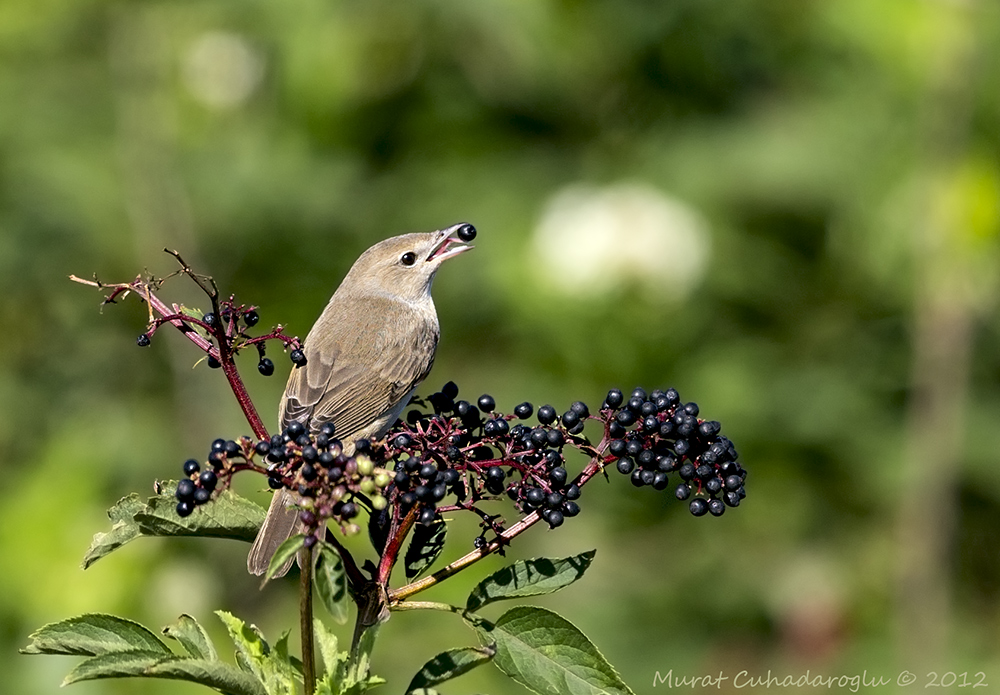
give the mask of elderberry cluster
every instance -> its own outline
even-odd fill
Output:
[[[438,392],[414,403],[432,407],[432,414],[414,408],[407,415],[407,424],[398,423],[383,446],[376,445],[373,454],[380,462],[395,458],[395,474],[387,494],[405,510],[418,505],[418,522],[433,525],[441,511],[464,509],[479,514],[484,529],[498,534],[504,530],[498,515],[489,515],[477,505],[481,502],[508,496],[524,516],[535,511],[553,528],[579,513],[580,486],[571,480],[566,468],[564,449],[568,444],[581,445],[571,437],[583,430],[581,418],[590,415],[583,403],[574,404],[567,422],[560,424],[553,407],[539,407],[537,427],[521,422],[511,425],[514,420],[528,420],[534,413],[534,406],[526,402],[516,406],[513,415],[497,414],[495,399],[487,393],[473,403],[457,399],[458,387],[451,381]],[[482,535],[476,545],[486,542]]]
[[[301,520],[314,543],[327,520],[335,520],[347,534],[359,530],[352,521],[363,507],[369,511],[369,534],[380,552],[392,533],[416,523],[426,528],[441,522],[442,514],[463,510],[478,515],[483,531],[474,543],[479,547],[500,539],[507,525],[500,514],[490,514],[483,504],[508,498],[523,518],[536,514],[553,529],[579,514],[582,486],[612,465],[636,486],[664,490],[673,486],[677,499],[688,500],[692,515],[721,515],[727,506],[736,507],[745,496],[746,471],[737,462],[736,448],[720,432],[719,422],[700,419],[698,405],[683,402],[675,389],[646,391],[637,387],[627,399],[619,389],[611,389],[596,414],[582,401],[575,402],[561,415],[550,405],[518,404],[510,415],[497,412],[495,398],[485,393],[473,402],[458,399],[459,388],[452,381],[425,399],[414,399],[404,421],[400,421],[379,441],[355,441],[355,456],[346,456],[333,424],[327,422],[315,434],[296,421],[268,440],[215,440],[204,472],[196,460],[185,463],[185,477],[177,487],[178,513],[184,517],[228,485],[233,474],[248,469],[266,474],[271,488],[296,492]],[[581,470],[567,463],[567,452],[575,449],[587,457]],[[594,445],[584,432],[587,422],[592,422],[600,443]]]
[[[720,433],[721,423],[698,419],[699,407],[694,402],[683,403],[676,389],[657,390],[647,395],[643,389],[637,387],[627,400],[619,389],[609,391],[602,410],[614,414],[607,427],[607,434],[611,439],[607,448],[619,472],[629,477],[636,487],[651,486],[657,490],[664,490],[671,486],[670,473],[676,473],[680,480],[675,489],[675,496],[682,501],[695,495],[688,506],[692,514],[699,517],[707,513],[720,517],[727,507],[736,507],[746,495],[744,484],[747,473],[737,461],[739,455],[732,443]]]
[[[220,491],[228,487],[233,475],[243,470],[254,470],[267,473],[269,488],[294,490],[299,496],[300,518],[311,544],[316,542],[318,530],[330,519],[337,521],[345,533],[357,532],[358,528],[351,520],[359,514],[361,504],[371,511],[386,509],[387,501],[380,491],[390,482],[390,477],[384,469],[375,466],[370,457],[359,453],[353,457],[345,456],[343,443],[335,438],[335,426],[329,423],[322,426],[318,433],[310,434],[300,422],[293,422],[281,433],[255,443],[245,436],[238,441],[218,439],[212,445],[205,471],[199,473],[201,465],[193,459],[184,464],[185,477],[178,484],[176,492],[178,514],[183,517],[192,513],[194,507],[209,501],[216,490]],[[364,450],[371,448],[365,440],[357,449]]]

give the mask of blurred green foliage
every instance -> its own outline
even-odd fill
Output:
[[[15,655],[32,628],[86,610],[117,613],[157,626],[221,607],[261,626],[270,637],[294,626],[294,581],[259,591],[242,569],[245,546],[222,542],[139,541],[83,573],[79,560],[115,500],[172,474],[216,438],[249,432],[219,373],[208,371],[185,340],[164,331],[147,350],[134,347],[146,310],[134,298],[98,313],[99,294],[66,281],[70,273],[116,281],[172,271],[169,246],[273,322],[303,336],[360,250],[387,236],[470,220],[480,230],[476,251],[448,266],[435,283],[443,339],[428,389],[453,378],[469,397],[488,390],[507,411],[523,399],[565,407],[578,397],[596,406],[609,386],[675,386],[736,442],[750,474],[746,504],[718,519],[694,519],[674,500],[616,479],[586,488],[582,516],[555,532],[537,530],[511,551],[517,557],[599,551],[585,582],[540,603],[557,609],[587,632],[638,693],[648,692],[654,673],[817,672],[982,671],[1000,682],[999,470],[993,438],[1000,418],[1000,325],[996,311],[1000,166],[1000,15],[988,0],[687,0],[411,2],[313,0],[221,1],[10,0],[0,7],[0,467],[0,665],[11,693],[53,693],[70,663]],[[558,260],[540,256],[534,237],[554,195],[576,184],[643,186],[698,215],[710,240],[704,267],[692,274],[684,254],[651,254],[669,293],[621,271],[601,296],[557,288]],[[399,689],[430,655],[473,640],[452,615],[398,614],[383,631],[374,669]],[[243,364],[261,412],[275,412],[284,377],[258,378],[251,355]],[[100,682],[73,686],[76,693],[196,692],[184,685]],[[456,601],[501,560],[492,559],[439,588],[431,599]],[[449,692],[511,692],[511,685],[483,670],[462,678]],[[163,298],[200,307],[194,288],[174,279]],[[908,629],[932,603],[932,625]],[[616,244],[645,244],[625,226]]]

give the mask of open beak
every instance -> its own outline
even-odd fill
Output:
[[[467,223],[460,223],[439,232],[441,236],[434,246],[427,259],[428,263],[430,261],[440,262],[444,260],[458,255],[473,248],[473,246],[468,244],[457,237],[458,230],[465,226]]]

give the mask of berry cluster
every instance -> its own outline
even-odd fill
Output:
[[[621,391],[613,389],[608,394],[601,411],[614,415],[607,423],[607,434],[611,439],[606,449],[620,473],[628,476],[636,487],[651,486],[657,490],[664,490],[671,486],[670,474],[676,472],[681,482],[675,486],[675,495],[680,500],[686,500],[695,494],[688,507],[693,515],[701,516],[708,512],[715,516],[723,515],[726,506],[737,507],[746,494],[744,484],[747,473],[737,461],[738,454],[732,443],[720,433],[721,423],[698,419],[699,409],[696,403],[683,403],[675,389],[657,390],[647,395],[643,389],[637,387],[626,401]]]
[[[218,439],[213,443],[205,470],[193,458],[184,464],[185,477],[178,484],[176,492],[178,515],[187,516],[199,505],[211,499],[213,492],[227,489],[233,475],[243,470],[266,471],[271,489],[291,489],[299,495],[300,519],[306,530],[308,544],[316,543],[318,531],[330,520],[337,521],[345,534],[355,533],[360,529],[351,520],[358,515],[360,503],[371,512],[386,509],[387,501],[380,491],[390,483],[390,476],[384,469],[376,467],[370,458],[360,454],[350,457],[344,455],[342,442],[335,438],[335,427],[331,424],[324,425],[317,434],[309,434],[301,423],[293,422],[281,433],[255,443],[245,436],[238,441]]]
[[[487,513],[481,503],[508,498],[524,518],[535,513],[553,529],[579,514],[582,486],[610,465],[629,477],[634,485],[664,490],[673,485],[677,498],[690,501],[689,508],[694,516],[721,515],[727,506],[736,507],[745,495],[745,473],[732,442],[720,434],[720,423],[698,419],[698,405],[682,402],[676,390],[634,390],[627,399],[619,389],[612,389],[596,414],[583,401],[574,402],[560,417],[553,406],[521,403],[508,415],[497,412],[495,399],[486,393],[473,402],[458,399],[459,388],[451,381],[438,392],[412,402],[413,408],[379,441],[356,441],[355,456],[347,457],[331,423],[312,435],[297,421],[268,440],[215,441],[204,473],[196,461],[188,461],[177,489],[178,514],[185,515],[212,497],[213,490],[226,488],[233,473],[250,469],[266,474],[272,489],[289,489],[299,494],[300,520],[314,539],[327,520],[335,520],[346,533],[358,530],[352,520],[363,506],[370,514],[369,532],[378,550],[387,542],[389,531],[417,523],[427,528],[439,522],[443,513],[466,510],[479,516],[483,532],[476,540],[477,548],[498,538],[506,528],[500,515]],[[590,459],[577,474],[570,474],[566,454],[574,448]],[[583,434],[587,421],[600,426],[600,442],[595,445]]]
[[[481,516],[483,528],[499,533],[504,529],[497,516],[491,516],[477,506],[479,502],[508,496],[525,516],[535,510],[553,529],[579,513],[580,485],[569,480],[563,449],[571,443],[568,434],[582,431],[582,422],[567,430],[557,424],[554,409],[546,405],[538,410],[539,426],[532,427],[524,423],[510,424],[515,420],[527,420],[534,412],[533,406],[526,402],[516,406],[513,416],[496,413],[495,398],[485,393],[474,403],[457,399],[458,387],[450,381],[442,390],[415,404],[429,406],[433,411],[410,410],[406,424],[399,423],[381,445],[373,446],[373,456],[380,461],[395,460],[395,474],[388,494],[395,494],[403,511],[419,504],[418,522],[428,525],[434,523],[440,512],[462,509],[473,511]],[[586,415],[586,405],[574,404]]]

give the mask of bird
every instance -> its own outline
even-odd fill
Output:
[[[431,290],[436,272],[445,261],[474,248],[468,244],[477,234],[472,224],[460,223],[439,231],[399,235],[376,243],[359,256],[306,336],[302,347],[306,361],[292,370],[279,406],[279,424],[282,430],[297,421],[314,435],[327,423],[333,424],[346,456],[354,454],[356,440],[380,437],[393,426],[417,386],[423,381],[433,366],[440,330]],[[264,575],[277,548],[298,530],[298,510],[294,509],[295,496],[282,488],[274,493],[265,520],[248,555],[247,568],[251,574]],[[291,564],[290,560],[277,576],[285,574]]]

